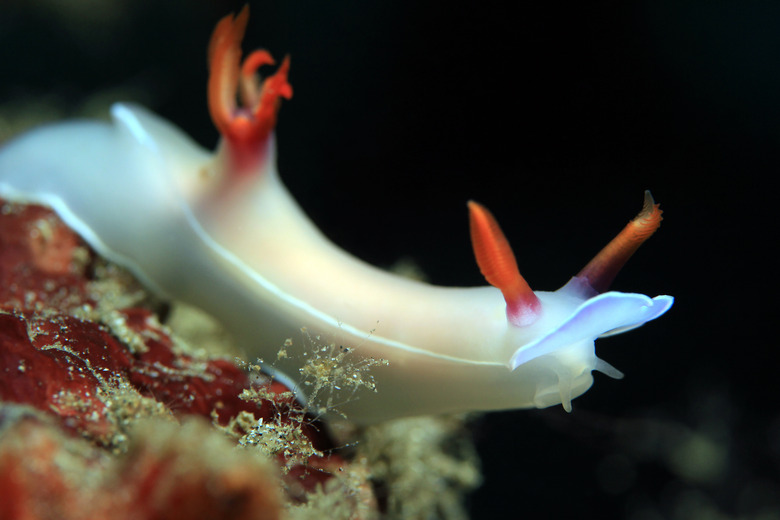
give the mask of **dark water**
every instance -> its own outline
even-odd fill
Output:
[[[390,265],[404,255],[415,259],[434,283],[458,285],[482,284],[468,241],[465,201],[472,197],[492,209],[514,246],[521,270],[534,288],[554,290],[580,269],[641,207],[642,190],[650,188],[665,212],[661,229],[637,254],[614,283],[617,290],[674,295],[678,300],[669,314],[642,329],[597,343],[599,354],[627,374],[622,382],[597,376],[593,390],[574,402],[573,415],[558,409],[490,414],[473,426],[487,481],[469,500],[473,518],[566,518],[582,514],[611,518],[779,518],[780,423],[776,356],[778,311],[774,246],[777,242],[777,195],[772,186],[780,170],[780,3],[642,2],[539,3],[510,9],[497,2],[460,6],[427,2],[255,2],[244,49],[265,46],[278,56],[291,53],[294,99],[283,106],[278,127],[280,172],[302,205],[335,241],[373,264]],[[0,7],[0,104],[7,115],[43,101],[60,108],[60,116],[83,111],[82,103],[98,89],[113,97],[138,99],[186,129],[206,147],[217,140],[205,108],[205,46],[215,19],[241,5],[230,2],[153,2],[79,3],[66,9],[54,2],[11,2]]]

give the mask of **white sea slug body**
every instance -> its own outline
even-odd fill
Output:
[[[38,129],[7,143],[0,151],[0,195],[9,199],[46,203],[103,255],[128,267],[154,290],[167,297],[189,302],[218,317],[249,356],[273,361],[274,368],[296,381],[305,358],[291,347],[286,358],[275,359],[286,338],[297,337],[302,326],[323,341],[350,349],[354,357],[385,359],[389,364],[373,368],[378,391],[345,389],[340,408],[353,421],[365,423],[407,415],[549,406],[560,403],[570,411],[571,400],[591,387],[593,369],[618,378],[622,374],[595,356],[594,339],[634,328],[663,314],[673,303],[672,297],[606,291],[619,268],[658,227],[662,214],[647,192],[643,211],[571,281],[556,292],[533,292],[519,273],[510,247],[490,213],[477,203],[469,202],[472,241],[479,266],[491,286],[472,288],[438,287],[396,276],[366,264],[336,247],[311,223],[281,183],[276,168],[272,133],[280,100],[293,94],[287,80],[289,60],[285,59],[278,71],[260,84],[255,74],[257,67],[274,62],[266,51],[253,52],[240,64],[240,44],[249,15],[246,7],[237,17],[229,16],[218,23],[210,44],[209,109],[223,138],[216,155],[201,149],[181,131],[142,108],[122,103],[112,106],[112,122],[68,122]]]

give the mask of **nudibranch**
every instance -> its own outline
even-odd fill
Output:
[[[673,303],[673,297],[607,291],[618,270],[661,223],[661,211],[647,191],[642,210],[592,261],[557,292],[533,291],[519,273],[513,252],[492,215],[479,203],[469,202],[471,238],[478,265],[490,286],[466,288],[435,286],[401,277],[368,265],[335,246],[311,222],[283,186],[276,169],[273,130],[281,99],[293,96],[287,79],[290,63],[286,57],[276,72],[261,82],[256,74],[258,67],[274,64],[269,52],[256,50],[242,62],[240,46],[249,16],[247,7],[236,16],[228,15],[217,24],[209,46],[208,108],[222,138],[216,154],[208,153],[177,128],[139,106],[122,103],[111,106],[112,122],[85,121],[67,122],[36,129],[5,144],[0,153],[0,195],[8,199],[48,204],[101,255],[130,268],[145,284],[164,297],[194,304],[219,319],[248,356],[272,361],[273,369],[296,381],[305,357],[291,349],[277,360],[277,352],[287,338],[295,337],[303,327],[324,341],[348,348],[357,359],[387,359],[387,364],[373,369],[377,392],[363,388],[342,396],[341,411],[358,424],[403,416],[558,405],[571,411],[571,401],[592,386],[594,369],[616,379],[623,374],[595,355],[594,339],[630,330],[665,313]]]

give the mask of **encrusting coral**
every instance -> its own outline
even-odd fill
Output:
[[[199,419],[184,419],[181,425],[159,419],[143,421],[133,426],[133,439],[122,456],[114,457],[84,440],[67,435],[46,417],[17,405],[4,404],[0,410],[0,420],[6,422],[0,444],[0,518],[78,520],[112,518],[118,520],[142,518],[227,518],[239,520],[272,520],[282,517],[282,502],[272,465],[257,454],[253,456],[236,452],[228,441]]]
[[[254,421],[286,425],[300,437],[296,445],[279,455],[282,464],[294,470],[282,482],[261,473],[257,478],[244,471],[247,482],[262,483],[269,497],[284,489],[298,502],[346,464],[341,457],[324,453],[331,448],[330,440],[308,419],[290,423],[287,412],[297,406],[284,385],[268,379],[252,383],[248,372],[227,359],[190,352],[160,323],[145,293],[130,277],[95,256],[79,239],[46,208],[0,202],[0,371],[0,402],[5,410],[22,406],[59,419],[42,427],[40,418],[6,429],[0,440],[8,492],[21,486],[24,492],[13,492],[3,500],[8,514],[2,518],[17,518],[26,507],[22,502],[36,502],[47,485],[30,486],[34,475],[15,467],[15,460],[29,460],[30,452],[54,464],[59,452],[69,450],[68,432],[122,457],[121,478],[128,478],[128,465],[151,464],[158,455],[161,459],[155,473],[186,457],[175,450],[207,449],[207,440],[193,441],[182,428],[180,438],[173,425],[187,417],[196,416],[226,426],[239,415],[252,417]],[[65,494],[58,504],[57,494],[47,493],[49,512],[36,514],[31,518],[45,518],[75,501],[95,502],[81,493],[81,487],[63,487],[53,482],[70,479],[56,471],[46,472],[51,484]],[[174,471],[155,476],[154,488],[170,487],[171,495],[184,493],[196,497],[197,479],[186,483]],[[158,518],[144,508],[147,501],[143,498],[127,504],[138,518]],[[138,434],[137,424],[153,419],[156,430],[168,432],[164,435]],[[193,455],[191,471],[210,472],[206,458]],[[244,399],[241,392],[261,390],[263,399]],[[298,456],[296,447],[318,453],[319,457]],[[232,515],[208,515],[205,508],[199,518],[236,518]],[[107,488],[93,488],[90,493],[108,492]],[[178,438],[182,448],[172,448]],[[143,462],[138,459],[138,453],[145,453]],[[225,437],[214,429],[212,435]],[[305,417],[301,410],[294,416]]]
[[[463,437],[460,420],[423,418],[378,425],[364,432],[340,436],[340,451],[308,410],[300,407],[291,389],[262,375],[257,366],[229,360],[230,346],[221,344],[221,357],[203,345],[224,341],[225,334],[207,334],[208,317],[196,316],[198,327],[190,342],[181,341],[161,320],[170,313],[167,305],[153,299],[127,272],[100,258],[47,208],[0,201],[0,399],[0,519],[188,518],[241,519],[375,518],[381,513],[388,518],[464,518],[461,495],[479,484],[478,466],[468,447],[453,454],[441,447]],[[320,343],[305,334],[302,343],[311,362],[301,376],[319,397],[311,406],[316,413],[333,408],[329,385],[349,384],[373,385],[369,366],[352,366],[349,353]],[[289,343],[279,354],[298,355]]]

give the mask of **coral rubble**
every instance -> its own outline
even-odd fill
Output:
[[[128,518],[173,518],[173,511],[186,518],[273,518],[279,515],[239,514],[244,505],[260,501],[273,511],[279,509],[278,491],[284,489],[288,500],[300,503],[347,464],[340,456],[329,454],[331,446],[327,436],[299,409],[288,389],[279,382],[254,377],[230,360],[191,350],[158,321],[157,306],[127,274],[97,257],[48,208],[0,202],[0,398],[4,418],[20,415],[12,410],[25,410],[24,420],[15,420],[0,431],[1,472],[5,480],[2,518],[102,518],[100,494],[120,494],[127,499]],[[230,469],[227,462],[242,456],[216,455],[227,437],[216,429],[189,425],[196,416],[242,435],[254,432],[258,423],[297,435],[295,444],[279,437],[268,450],[287,471],[284,476],[247,462]],[[87,442],[89,455],[65,469],[58,465],[78,442]],[[72,469],[80,466],[106,474],[102,484],[91,486],[79,481],[88,477]],[[247,431],[242,431],[238,418],[243,416]],[[263,397],[245,398],[246,391]],[[153,421],[155,428],[138,426]],[[84,503],[97,513],[87,514]]]
[[[339,448],[288,387],[265,376],[257,366],[232,359],[233,349],[223,331],[211,327],[208,316],[196,315],[187,322],[189,311],[155,300],[128,272],[98,256],[47,207],[0,201],[0,519],[141,519],[176,518],[244,519],[375,518],[464,518],[461,496],[479,484],[478,464],[459,418],[421,418],[378,425],[359,433],[346,426],[339,436]],[[318,414],[331,410],[328,385],[352,374],[363,384],[371,385],[370,366],[352,365],[346,354],[308,339],[312,365],[300,376],[318,398],[312,408]],[[182,337],[162,322],[182,327]]]

